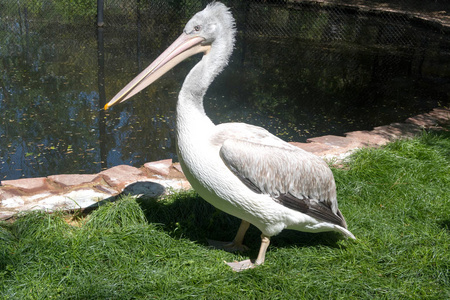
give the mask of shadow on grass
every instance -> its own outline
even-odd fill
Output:
[[[439,225],[444,229],[449,232],[450,232],[450,219],[446,219],[448,220],[445,220],[441,222],[439,222]]]
[[[425,143],[429,146],[431,146],[436,149],[441,153],[447,158],[450,158],[450,126],[444,128],[444,130],[433,130],[423,134],[422,137]]]
[[[137,200],[146,215],[148,222],[153,223],[161,224],[163,229],[170,235],[176,238],[185,238],[208,247],[207,239],[223,241],[231,241],[234,237],[240,224],[240,220],[217,209],[205,201],[193,191],[188,192],[183,192],[168,200],[164,200],[145,198],[141,198]],[[342,237],[337,233],[332,232],[322,233],[307,233],[290,230],[285,230],[280,234],[272,238],[272,247],[299,247],[324,246],[334,248],[338,248],[343,246],[336,244]],[[256,227],[251,226],[246,235],[244,242],[250,249],[246,254],[253,258],[257,256],[261,240],[260,239],[261,232]]]
[[[74,215],[86,216],[101,206],[117,200],[124,196],[130,196],[136,198],[142,197],[152,198],[156,198],[160,197],[164,194],[166,190],[164,186],[158,183],[152,182],[136,182],[129,185],[118,195],[112,196],[104,199],[92,205],[85,208],[80,211],[76,210],[70,211]]]

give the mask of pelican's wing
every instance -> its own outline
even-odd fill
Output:
[[[257,138],[250,134],[240,134],[245,136],[245,140],[238,138],[235,133],[229,138],[223,141],[220,151],[220,156],[229,169],[245,184],[254,192],[268,194],[276,201],[285,206],[317,218],[323,220],[346,227],[343,219],[337,207],[335,184],[333,174],[325,162],[317,156],[289,144],[275,137],[267,132],[267,136],[260,132]]]

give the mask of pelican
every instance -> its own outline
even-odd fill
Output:
[[[105,109],[125,101],[152,83],[173,67],[188,57],[203,52],[201,59],[190,71],[184,81],[178,97],[176,122],[178,158],[185,176],[200,196],[217,208],[242,220],[233,242],[220,244],[227,250],[244,250],[248,248],[243,245],[244,236],[251,223],[262,232],[260,249],[256,260],[247,260],[228,263],[234,270],[238,271],[256,266],[264,263],[266,253],[271,237],[278,234],[284,229],[291,229],[305,232],[319,232],[332,231],[339,232],[349,238],[356,239],[348,229],[345,220],[338,207],[334,177],[329,167],[321,158],[292,145],[271,134],[265,129],[243,123],[227,123],[215,125],[204,112],[203,99],[208,87],[227,64],[233,50],[235,39],[235,21],[229,9],[221,3],[213,2],[189,20],[180,36],[151,64],[120,91],[110,102],[105,105]]]

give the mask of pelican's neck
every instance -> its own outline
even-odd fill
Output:
[[[187,136],[189,132],[197,133],[199,129],[204,129],[213,125],[212,121],[207,116],[204,109],[203,102],[204,96],[211,80],[204,74],[205,66],[203,58],[200,62],[195,65],[186,78],[180,91],[177,104],[177,133],[179,141],[182,136]]]
[[[208,88],[216,76],[220,73],[227,63],[234,44],[228,45],[221,45],[220,42],[212,47],[208,54],[205,54],[202,58],[191,70],[187,76],[180,91],[177,106],[177,123],[178,135],[187,130],[197,130],[193,124],[194,123],[200,126],[214,126],[213,122],[206,115],[203,104],[203,98]]]
[[[205,55],[202,60],[194,66],[186,77],[181,89],[179,95],[177,106],[177,113],[179,114],[185,112],[193,113],[192,109],[195,110],[199,113],[206,115],[204,110],[203,103],[203,99],[206,92],[213,79],[209,73],[208,70],[209,65]]]

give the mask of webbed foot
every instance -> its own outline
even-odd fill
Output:
[[[244,260],[239,262],[235,261],[236,262],[227,262],[225,263],[231,267],[233,271],[238,272],[249,269],[254,268],[257,266],[255,263],[248,259],[249,260]]]

